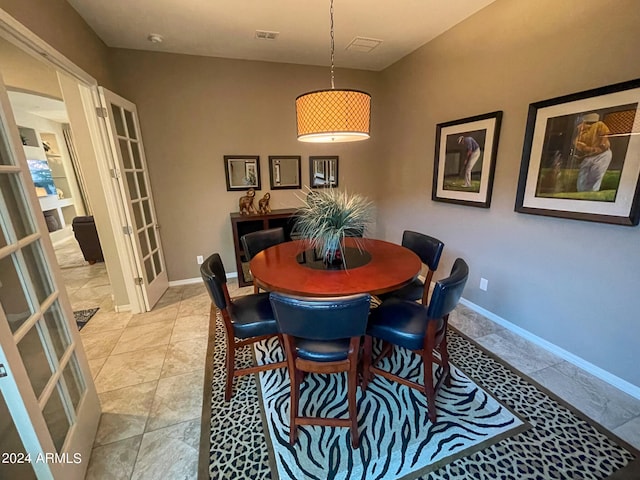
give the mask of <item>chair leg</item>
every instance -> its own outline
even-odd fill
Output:
[[[381,341],[382,345],[382,349],[380,354],[377,358],[381,360],[385,358],[390,357],[393,352],[393,344],[390,343],[386,341]]]
[[[226,371],[227,376],[226,380],[225,397],[225,401],[229,403],[232,393],[232,388],[234,376],[235,352],[235,345],[233,341],[228,341],[227,344]]]
[[[226,378],[225,395],[224,397],[226,402],[230,401],[232,393],[232,388],[235,369],[235,341],[233,335],[229,333],[226,324],[225,326],[226,350]],[[215,324],[215,320],[217,311],[215,306],[212,302],[210,310],[210,327]],[[224,318],[225,313],[223,313]]]
[[[302,373],[296,366],[295,349],[293,348],[291,340],[289,336],[284,334],[280,334],[279,337],[285,351],[287,366],[287,370],[289,374],[290,382],[290,426],[289,441],[290,445],[295,445],[297,438],[297,430],[296,419],[298,415],[300,388]]]
[[[297,431],[296,418],[298,414],[299,403],[300,385],[301,372],[297,370],[293,371],[289,370],[291,387],[290,396],[290,428],[289,441],[290,445],[294,445],[297,440]]]
[[[280,333],[278,333],[278,340],[282,349],[284,356],[285,362],[287,359],[287,354],[285,346],[284,339],[283,335]]]
[[[363,392],[367,389],[369,381],[371,381],[371,371],[370,371],[372,351],[372,337],[368,335],[365,335],[363,351],[362,368],[362,375],[361,388]]]
[[[444,375],[444,384],[448,387],[452,387],[451,379],[449,357],[448,352],[447,337],[446,332],[439,347],[439,350],[442,362],[442,366],[443,370],[442,375]]]
[[[434,385],[433,371],[433,350],[423,352],[424,384],[428,407],[428,415],[431,422],[436,422],[436,410],[435,403],[436,393]]]
[[[352,446],[354,449],[359,447],[359,437],[357,417],[356,390],[357,392],[357,366],[354,361],[354,364],[350,366],[348,373],[348,406],[349,418],[351,422],[350,429]]]
[[[433,321],[428,325],[425,337],[425,343],[422,352],[424,375],[425,394],[427,398],[428,408],[428,415],[431,422],[436,422],[436,408],[435,403],[436,393],[434,383],[433,365],[434,361],[433,352],[436,346],[435,343],[435,337],[436,333],[435,328],[435,323]]]

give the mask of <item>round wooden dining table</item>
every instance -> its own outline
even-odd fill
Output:
[[[250,262],[251,273],[260,286],[270,290],[296,295],[322,297],[350,295],[360,293],[367,293],[377,295],[398,289],[414,280],[420,272],[422,266],[420,258],[410,250],[402,246],[381,240],[362,238],[346,238],[344,246],[346,267],[325,266],[303,239],[282,243],[264,250],[256,255]]]

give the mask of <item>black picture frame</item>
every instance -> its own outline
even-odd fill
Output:
[[[640,78],[629,81],[558,97],[530,104],[527,120],[515,207],[515,211],[522,213],[631,226],[638,225],[640,218],[640,117]]]
[[[329,188],[338,187],[339,181],[339,156],[309,156],[310,188]]]
[[[301,156],[291,155],[275,155],[273,156],[269,156],[269,166],[270,186],[271,190],[282,189],[300,189],[302,185],[301,170]],[[291,161],[297,161],[297,165],[294,167],[297,174],[296,182],[288,182],[282,178],[291,175]],[[289,164],[288,165],[287,172],[282,172],[282,160]]]
[[[436,125],[436,132],[432,200],[437,201],[484,208],[490,208],[502,116],[502,110],[442,123]]]
[[[255,190],[261,190],[260,156],[256,155],[224,155],[225,180],[226,180],[227,191],[243,191],[252,188]]]

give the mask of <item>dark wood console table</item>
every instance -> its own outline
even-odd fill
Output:
[[[238,274],[238,283],[240,287],[248,286],[253,284],[249,268],[249,260],[243,250],[240,239],[244,234],[271,228],[283,227],[286,239],[291,241],[291,232],[294,227],[297,209],[277,209],[268,214],[242,215],[237,212],[230,214],[232,228],[237,270]]]

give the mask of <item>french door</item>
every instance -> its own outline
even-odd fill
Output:
[[[107,109],[104,113],[113,154],[118,164],[118,170],[114,175],[117,179],[126,208],[127,224],[124,228],[125,234],[130,235],[138,272],[137,283],[141,286],[147,311],[151,309],[168,287],[168,280],[159,233],[159,229],[152,196],[136,107],[133,103],[100,86],[100,96]]]
[[[99,401],[69,302],[60,275],[44,218],[41,212],[4,85],[0,76],[0,456],[0,479],[83,479],[88,462],[100,415]]]

